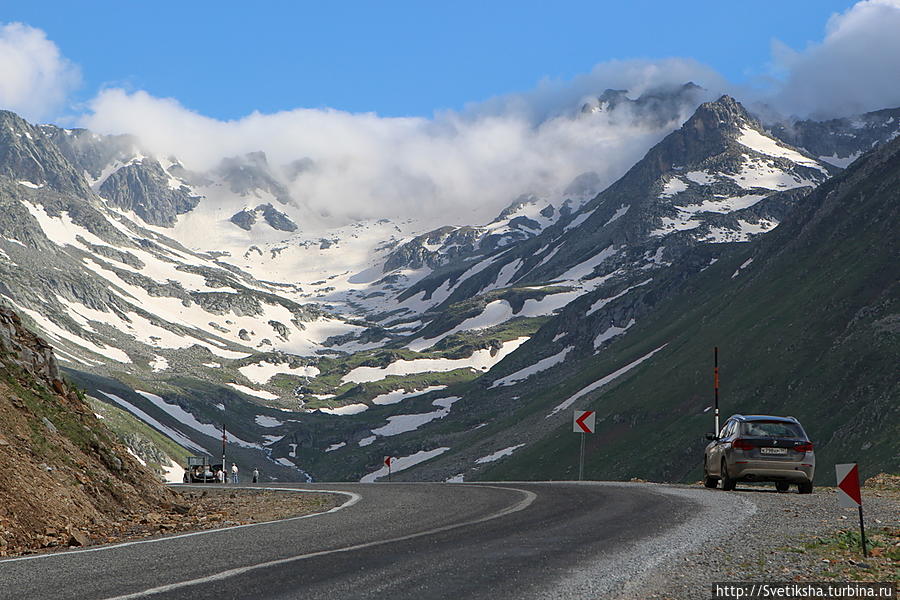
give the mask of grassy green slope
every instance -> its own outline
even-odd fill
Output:
[[[591,478],[677,480],[699,479],[705,432],[712,430],[712,412],[702,412],[712,404],[712,347],[720,346],[722,418],[736,412],[790,414],[801,420],[817,447],[818,482],[830,482],[835,462],[858,461],[865,475],[882,470],[897,471],[900,464],[900,318],[898,314],[900,154],[900,139],[864,159],[805,199],[794,216],[757,243],[737,246],[730,255],[686,283],[682,293],[665,304],[597,358],[581,361],[577,375],[543,392],[522,412],[554,406],[577,390],[665,343],[667,348],[608,387],[585,397],[574,407],[598,410],[598,432],[587,439],[586,476]],[[482,479],[557,479],[577,476],[578,437],[567,422],[539,441],[524,447],[511,458],[481,472]],[[751,257],[755,260],[734,279],[732,274]]]
[[[124,444],[144,460],[150,468],[158,474],[162,474],[163,468],[169,466],[167,458],[183,466],[186,462],[186,457],[194,454],[132,415],[128,412],[89,396],[87,401],[93,411],[102,418],[104,423],[119,439]]]

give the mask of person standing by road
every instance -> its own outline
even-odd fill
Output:
[[[234,462],[231,469],[232,471],[232,483],[237,484],[238,482],[238,466]]]
[[[258,483],[259,479],[259,472],[257,468],[254,468],[252,478],[252,482],[254,483]]]

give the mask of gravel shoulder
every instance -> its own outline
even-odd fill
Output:
[[[657,564],[626,587],[618,597],[624,600],[650,599],[709,600],[712,582],[749,582],[900,581],[900,491],[899,478],[879,476],[884,484],[875,482],[862,487],[867,537],[880,545],[869,559],[864,559],[854,537],[859,528],[857,510],[839,508],[835,488],[817,487],[812,495],[800,495],[794,490],[788,493],[777,493],[772,486],[739,485],[736,491],[707,490],[699,486],[664,486],[674,491],[681,488],[704,502],[730,504],[737,498],[749,504],[752,510],[736,512],[730,522],[716,522],[694,529],[695,539],[674,554],[659,550],[666,555],[664,561],[650,559]]]

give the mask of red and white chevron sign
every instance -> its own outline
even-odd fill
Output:
[[[595,429],[596,413],[595,411],[580,411],[576,410],[574,414],[573,431],[577,433],[594,433]]]
[[[862,501],[861,496],[858,471],[858,467],[856,463],[840,464],[835,465],[836,471],[837,487],[839,506],[846,508],[855,508],[861,505]]]

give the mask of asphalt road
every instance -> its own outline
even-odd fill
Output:
[[[344,506],[329,513],[302,518],[131,543],[0,561],[0,599],[229,599],[454,598],[585,598],[609,593],[684,540],[685,533],[710,510],[699,490],[668,491],[659,486],[557,483],[438,484],[310,484],[280,487],[343,491]]]

